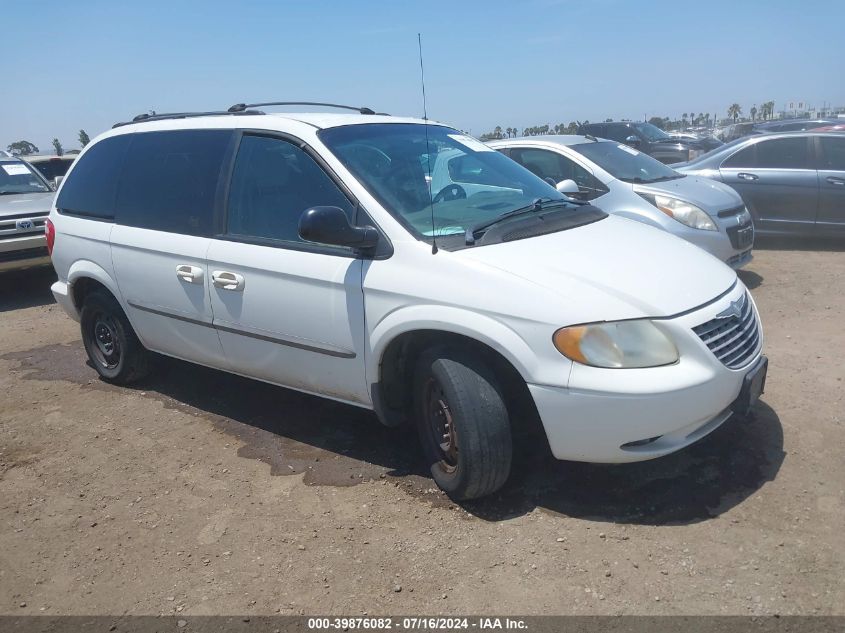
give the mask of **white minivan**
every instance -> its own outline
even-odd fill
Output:
[[[513,430],[529,416],[539,416],[552,452],[559,459],[599,462],[628,462],[658,457],[685,447],[716,428],[736,412],[746,413],[762,393],[767,368],[757,307],[734,271],[691,244],[641,223],[610,216],[590,204],[575,204],[522,166],[456,129],[422,120],[376,115],[365,109],[355,113],[266,114],[240,105],[228,113],[160,115],[113,128],[86,147],[61,184],[46,234],[59,280],[52,287],[57,300],[81,325],[83,343],[93,366],[105,380],[120,384],[143,378],[150,365],[152,351],[374,410],[384,425],[415,425],[435,482],[456,500],[480,497],[496,491],[509,478]],[[431,172],[444,157],[470,182],[431,190]]]

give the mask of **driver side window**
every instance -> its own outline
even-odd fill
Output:
[[[569,179],[575,181],[581,191],[580,199],[591,200],[607,193],[608,189],[588,170],[567,157],[552,151],[532,148],[512,149],[510,154],[511,158],[525,167],[539,177],[557,183]]]
[[[285,140],[269,137],[247,135],[242,138],[236,160],[229,193],[226,233],[230,235],[252,237],[290,242],[302,242],[298,232],[299,221],[304,211],[313,206],[335,206],[343,209],[349,219],[353,221],[354,207],[324,171],[306,152]]]

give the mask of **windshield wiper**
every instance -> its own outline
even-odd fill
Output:
[[[481,221],[467,228],[465,234],[465,241],[466,245],[473,245],[475,242],[475,234],[496,224],[507,219],[522,215],[537,212],[557,206],[573,204],[574,203],[566,199],[537,198],[531,204],[503,213],[493,218]]]

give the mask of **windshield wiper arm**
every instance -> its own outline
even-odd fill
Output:
[[[544,208],[544,204],[555,203],[553,206],[564,205],[569,204],[569,201],[562,199],[557,200],[549,198],[537,198],[530,204],[504,213],[493,218],[481,221],[467,228],[465,234],[465,241],[466,245],[473,245],[475,242],[475,233],[479,232],[507,219],[525,214],[542,211]]]

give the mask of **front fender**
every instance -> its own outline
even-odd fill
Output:
[[[377,323],[370,333],[370,346],[371,352],[368,356],[366,373],[370,384],[378,382],[380,364],[388,345],[397,337],[410,331],[433,330],[462,335],[482,343],[497,351],[512,364],[526,382],[536,381],[539,371],[539,360],[527,342],[516,332],[505,324],[485,315],[450,306],[434,305],[417,305],[398,309],[390,313]]]

